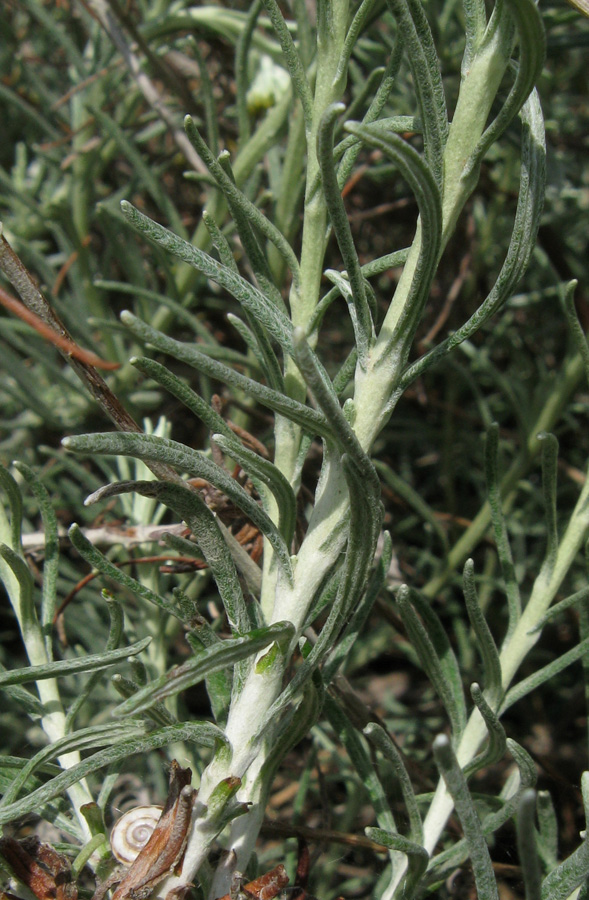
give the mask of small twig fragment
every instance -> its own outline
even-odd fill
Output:
[[[271,900],[287,885],[289,880],[284,866],[280,864],[262,876],[245,885],[242,892],[246,895],[250,895],[257,900]],[[219,900],[231,900],[231,894],[226,894]]]
[[[23,304],[0,287],[0,304],[33,328],[43,337],[64,353],[87,364],[103,370],[115,370],[121,368],[119,363],[104,360],[91,351],[85,350],[68,337],[58,333],[55,329],[45,322],[36,314],[30,310]]]

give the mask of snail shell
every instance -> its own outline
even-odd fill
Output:
[[[112,853],[120,862],[127,866],[131,865],[149,840],[157,823],[161,816],[163,806],[141,806],[133,808],[121,816],[112,829],[110,840]]]

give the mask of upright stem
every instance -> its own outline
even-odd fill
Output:
[[[500,490],[505,510],[512,500],[516,486],[529,470],[541,449],[541,444],[536,435],[544,432],[551,432],[571,396],[584,376],[584,366],[580,355],[576,354],[564,362],[549,396],[529,432],[527,441],[518,454],[500,482]],[[490,503],[486,501],[467,529],[453,547],[448,555],[446,568],[439,574],[435,576],[422,588],[421,593],[431,599],[435,598],[444,587],[455,571],[462,566],[486,532],[491,520]]]
[[[238,798],[250,805],[247,813],[233,821],[227,845],[235,854],[234,864],[218,869],[209,895],[218,897],[229,890],[231,871],[245,866],[255,843],[263,812],[264,787],[263,768],[276,736],[275,721],[268,722],[268,714],[281,691],[285,664],[289,657],[287,653],[261,672],[253,664],[239,694],[233,698],[225,732],[231,751],[217,753],[202,777],[197,811],[188,841],[181,879],[171,877],[157,890],[160,897],[191,880],[206,857],[217,830],[214,813],[207,809],[216,790],[229,775],[242,780]],[[342,98],[345,82],[342,63],[349,13],[349,0],[318,0],[317,52],[310,114],[305,101],[307,160],[299,281],[290,288],[290,313],[293,326],[307,329],[318,303],[328,230],[328,216],[317,155],[317,138],[320,122],[329,106]],[[286,619],[296,626],[291,651],[305,623],[310,606],[322,583],[335,566],[346,543],[346,529],[341,527],[349,511],[349,496],[340,458],[326,455],[307,534],[293,563],[293,584],[286,584],[277,565],[273,565],[271,547],[265,546],[261,608],[268,624]],[[443,226],[442,247],[448,239],[475,182],[470,171],[465,178],[466,167],[485,127],[492,102],[505,71],[511,48],[511,33],[503,35],[501,23],[473,57],[469,71],[465,72],[444,158],[445,176],[442,193]],[[356,415],[353,427],[362,446],[368,451],[390,412],[391,397],[414,336],[408,328],[391,351],[390,337],[409,303],[422,239],[418,222],[415,239],[379,338],[356,374]],[[301,428],[277,416],[275,427],[275,464],[296,489],[300,475]],[[437,826],[449,812],[447,795],[441,786],[434,799],[424,832],[428,848],[438,840]],[[289,397],[305,403],[307,390],[301,373],[289,358],[285,365],[285,388]],[[468,744],[460,744],[459,757],[474,755],[486,733],[478,714],[472,716],[467,728]],[[278,520],[276,504],[269,512]],[[300,93],[306,102],[306,90]]]
[[[0,558],[0,573],[20,628],[28,659],[31,665],[45,665],[50,662],[41,628],[34,610],[26,609],[21,597],[21,588],[12,570]],[[66,719],[56,679],[45,679],[37,681],[37,692],[45,710],[41,720],[41,726],[49,742],[54,743],[66,735]],[[92,798],[84,780],[72,785],[66,790],[77,818],[81,834],[84,840],[88,840],[92,837],[87,821],[79,809],[85,804],[91,802]],[[59,765],[65,770],[74,766],[82,761],[80,755],[76,750],[58,756]]]
[[[307,155],[303,229],[300,262],[300,284],[292,286],[289,299],[292,325],[306,330],[319,300],[325,251],[328,234],[327,209],[320,179],[317,152],[317,137],[320,121],[327,108],[341,98],[345,85],[337,75],[347,30],[349,11],[348,0],[336,0],[330,3],[319,3],[316,66],[311,124],[306,133]],[[275,427],[275,464],[297,490],[300,476],[298,465],[301,436],[301,428],[277,416]],[[272,565],[272,552],[266,541],[264,556],[263,591],[261,600],[262,610],[266,617],[271,617],[277,592],[277,571]],[[306,397],[306,387],[303,377],[292,360],[288,359],[285,366],[285,388],[291,398],[304,402]],[[276,517],[279,511],[275,509],[270,512]]]
[[[470,172],[468,179],[464,177],[465,167],[485,128],[491,107],[507,66],[512,44],[510,21],[504,17],[484,47],[476,54],[468,71],[463,74],[460,90],[444,154],[444,176],[442,194],[442,231],[441,254],[454,230],[458,218],[477,181]],[[421,247],[421,227],[418,219],[415,236],[394,295],[373,348],[365,372],[357,366],[355,399],[357,412],[355,430],[363,446],[368,450],[391,411],[388,404],[414,336],[413,332],[401,335],[396,348],[391,352],[390,339],[409,301]]]
[[[569,570],[572,563],[587,537],[589,530],[589,478],[585,483],[568,526],[560,544],[553,571],[548,580],[541,571],[535,582],[529,601],[510,639],[505,642],[500,655],[503,691],[507,691],[519,667],[541,635],[536,627],[546,613]],[[441,778],[423,824],[424,846],[428,853],[432,853],[451,813],[454,805],[444,782]],[[471,715],[456,751],[458,761],[462,768],[475,757],[487,735],[487,729],[479,712],[476,708]],[[394,887],[401,883],[405,869],[395,874]]]
[[[307,152],[303,234],[300,262],[300,285],[291,287],[290,309],[292,324],[306,329],[318,304],[328,230],[326,203],[320,181],[316,146],[319,124],[326,109],[341,97],[345,85],[338,71],[348,25],[348,0],[328,2],[319,2],[317,50],[312,116],[306,135]],[[268,672],[258,673],[253,666],[241,692],[231,705],[226,731],[233,751],[230,763],[217,757],[204,772],[198,800],[205,804],[220,780],[230,774],[242,778],[240,798],[252,804],[248,813],[233,823],[229,844],[237,855],[237,867],[245,866],[255,842],[262,816],[260,775],[271,741],[254,740],[282,686],[283,667],[277,664]],[[309,529],[295,562],[293,586],[285,585],[272,561],[270,547],[265,548],[261,605],[266,619],[271,622],[287,619],[294,623],[298,637],[310,605],[323,580],[338,560],[346,535],[334,542],[330,540],[347,507],[347,492],[340,465],[332,464],[331,470],[324,474]],[[301,438],[301,428],[277,416],[275,428],[275,464],[296,487],[300,474],[297,467]],[[204,858],[214,836],[204,819],[196,819],[186,852],[182,881],[190,880]],[[302,401],[306,399],[306,385],[298,369],[288,360],[285,367],[285,385],[290,397]],[[223,895],[229,888],[230,872],[219,868],[210,896]],[[163,890],[168,891],[176,885],[174,879],[168,879]],[[277,519],[278,509],[270,510]]]

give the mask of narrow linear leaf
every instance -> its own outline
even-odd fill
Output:
[[[558,821],[553,801],[548,791],[537,791],[536,808],[539,828],[538,839],[538,850],[545,866],[548,871],[556,866],[558,857]]]
[[[22,506],[22,497],[18,485],[13,477],[4,466],[0,465],[0,487],[4,492],[8,501],[10,512],[10,545],[13,550],[18,553],[21,549]],[[8,540],[9,535],[5,534],[5,539]]]
[[[349,284],[340,273],[334,274],[333,270],[326,270],[325,275],[334,283],[334,287],[320,300],[315,309],[309,324],[306,329],[307,335],[311,335],[319,329],[324,315],[333,302],[342,295],[342,291],[349,290]],[[407,248],[378,258],[362,266],[362,274],[366,279],[392,268],[397,268],[405,263],[409,252]],[[361,148],[361,142],[357,143]]]
[[[516,823],[516,829],[519,861],[521,866],[525,888],[525,894],[526,900],[541,900],[541,873],[536,840],[535,818],[536,810],[536,791],[532,789],[527,789],[520,798]]]
[[[422,820],[412,783],[400,752],[391,738],[383,728],[376,723],[372,722],[364,730],[365,735],[373,746],[392,764],[394,774],[399,782],[409,819],[411,840],[421,846],[423,834]]]
[[[463,77],[468,71],[474,56],[483,38],[487,21],[485,5],[481,0],[463,0],[462,4],[464,12],[466,38],[466,42],[461,66],[461,70]]]
[[[82,871],[89,862],[94,853],[98,851],[98,856],[103,857],[107,855],[109,851],[109,847],[106,835],[100,831],[94,835],[80,850],[72,861],[71,868],[72,879],[75,883],[81,876]]]
[[[373,478],[367,479],[365,469],[345,453],[341,461],[350,497],[350,521],[343,578],[338,593],[338,606],[340,603],[346,620],[364,592],[369,570],[373,560],[381,527],[384,510],[381,500],[380,484]]]
[[[240,660],[248,658],[273,643],[289,642],[294,632],[293,624],[285,622],[259,629],[237,638],[229,638],[204,650],[202,654],[171,670],[148,685],[115,709],[114,714],[120,717],[142,712],[157,702],[195,685],[214,672],[230,667]]]
[[[255,277],[261,291],[281,312],[286,315],[285,307],[279,290],[273,282],[268,262],[253,230],[250,220],[255,216],[250,210],[246,211],[233,200],[228,200],[229,210],[236,225],[242,246],[248,258]],[[246,310],[246,314],[259,350],[258,358],[265,378],[271,388],[283,392],[284,388],[284,380],[281,367],[273,348],[266,328]],[[227,168],[231,175],[230,184],[235,185],[230,167],[228,154],[220,157],[223,169]]]
[[[194,477],[203,478],[221,491],[258,527],[271,543],[287,579],[292,580],[292,569],[289,552],[276,526],[264,511],[226,471],[201,453],[175,441],[155,435],[132,433],[113,432],[88,435],[79,435],[65,438],[62,443],[65,448],[72,451],[96,454],[129,456],[147,461],[159,461],[184,471]],[[104,497],[110,486],[106,486],[85,502],[95,502]]]
[[[364,742],[356,729],[335,700],[327,694],[325,698],[324,708],[328,718],[334,730],[343,744],[361,780],[369,795],[372,807],[380,827],[394,833],[397,831],[395,821],[385,793]]]
[[[344,665],[366,622],[374,604],[386,581],[392,558],[392,542],[389,531],[384,532],[382,552],[362,598],[340,638],[322,667],[322,678],[325,684],[329,685],[335,676],[340,666]]]
[[[173,603],[153,591],[129,575],[109,561],[86,537],[83,532],[77,524],[73,524],[68,531],[68,536],[72,544],[81,555],[93,568],[148,602],[155,605],[179,620],[183,621],[182,613]]]
[[[216,173],[216,180],[225,196],[229,210],[240,240],[260,290],[282,313],[286,314],[286,308],[281,294],[271,276],[268,260],[253,226],[253,222],[264,218],[260,210],[237,189],[228,151],[223,151],[217,161],[207,150],[190,120],[185,119],[185,128],[192,133],[191,140],[196,143],[205,155],[205,160],[210,169]],[[259,324],[249,316],[252,326],[257,336],[261,337]],[[267,349],[273,354],[270,343],[266,334]],[[274,356],[271,370],[278,366]],[[277,385],[271,382],[271,386],[275,389]],[[264,356],[268,352],[265,347]]]
[[[507,746],[509,751],[517,765],[519,771],[520,785],[522,789],[535,786],[537,779],[537,769],[535,761],[525,748],[512,739],[507,738]]]
[[[4,562],[16,580],[18,587],[18,597],[12,595],[8,583],[6,586],[11,602],[18,605],[17,613],[21,628],[25,632],[31,629],[39,630],[39,625],[33,601],[33,591],[34,585],[31,573],[24,559],[10,547],[5,544],[0,544],[0,573],[2,568],[1,563]]]
[[[386,70],[384,66],[378,66],[367,73],[365,80],[355,85],[356,93],[351,99],[347,108],[347,118],[356,120],[359,114],[365,113],[362,117],[363,122],[374,121],[366,116],[367,108],[371,106],[376,94],[382,85]],[[338,183],[342,190],[347,181],[346,172],[342,167],[342,162],[347,169],[347,160],[351,150],[348,136],[335,145],[333,155],[334,163],[339,163],[338,172]],[[357,150],[357,141],[352,147]],[[341,146],[342,142],[345,147],[345,153]],[[339,126],[335,131],[339,134]]]
[[[506,640],[510,637],[521,615],[522,605],[519,587],[516,576],[502,504],[500,488],[498,451],[499,443],[499,431],[497,423],[493,423],[487,430],[485,453],[485,464],[488,499],[491,510],[491,517],[498,555],[505,584],[509,619]]]
[[[307,616],[304,621],[302,631],[308,627],[312,627],[321,613],[332,606],[337,595],[340,586],[342,575],[341,566],[336,566],[334,572],[329,576],[317,593],[316,598],[309,608]],[[323,667],[321,675],[324,684],[327,685],[331,682],[331,670],[327,675]],[[330,661],[339,648],[340,644],[338,640],[337,646],[333,648],[330,654]]]
[[[262,0],[269,16],[281,46],[292,81],[294,89],[301,103],[306,127],[308,131],[312,128],[313,104],[311,90],[302,62],[276,0]]]
[[[264,372],[265,363],[265,359],[254,331],[239,317],[231,313],[227,313],[227,319],[237,331],[257,361],[260,367],[260,371]]]
[[[347,33],[337,72],[334,80],[336,83],[345,76],[351,56],[364,30],[369,23],[375,0],[362,0],[355,13]]]
[[[230,439],[234,439],[233,433],[221,416],[216,412],[194,391],[183,382],[168,369],[155,361],[144,357],[138,358],[134,357],[130,361],[133,366],[143,373],[157,381],[184,404],[197,416],[201,419],[211,432],[220,432],[224,434]],[[264,370],[265,360],[254,335],[250,332],[255,351],[260,363],[261,370]]]
[[[235,566],[214,514],[208,508],[198,493],[180,484],[172,484],[168,482],[144,481],[146,482],[124,482],[106,486],[94,494],[90,499],[101,499],[133,491],[147,497],[153,497],[175,511],[185,521],[195,537],[216,581],[220,596],[226,610],[230,626],[239,630],[248,630],[250,622]],[[189,614],[186,618],[190,621],[193,614]]]
[[[350,509],[348,539],[342,576],[337,581],[337,592],[326,621],[313,648],[293,678],[268,713],[267,722],[290,702],[326,656],[336,645],[342,627],[350,616],[355,605],[360,602],[376,546],[376,542],[382,519],[382,508],[380,502],[380,489],[378,496],[374,495],[355,462],[345,455],[341,459],[350,497]]]
[[[210,31],[226,39],[230,45],[234,45],[242,32],[247,16],[245,12],[233,9],[207,6],[194,6],[189,8],[181,10],[174,14],[170,13],[164,17],[157,17],[145,23],[143,34],[146,40],[164,37],[171,33],[182,31],[193,32],[202,28]],[[263,33],[257,32],[253,35],[255,49],[271,54],[274,57],[280,58],[281,52],[276,42]]]
[[[239,274],[238,266],[228,241],[210,213],[205,209],[202,213],[202,219],[209,234],[212,243],[219,255],[220,261],[224,266],[238,274]]]
[[[337,118],[345,109],[345,105],[337,103],[330,106],[323,115],[319,127],[317,139],[317,152],[325,200],[349,281],[351,297],[343,295],[348,302],[353,325],[360,364],[365,367],[368,353],[374,338],[374,328],[367,298],[366,287],[353,239],[349,222],[339,185],[333,158],[333,132]]]
[[[225,435],[229,438],[233,438],[233,433],[223,418],[201,397],[179,378],[163,365],[151,359],[143,357],[133,357],[130,361],[133,366],[148,377],[153,379],[163,386],[166,390],[178,399],[203,422],[211,433],[217,432]]]
[[[127,658],[143,651],[151,642],[151,637],[147,637],[126,647],[100,654],[89,654],[81,658],[59,661],[36,666],[25,667],[0,673],[0,687],[7,685],[20,684],[82,672],[109,667]]]
[[[464,774],[467,779],[475,772],[496,762],[505,754],[507,746],[505,730],[501,724],[498,717],[486,700],[478,684],[474,683],[471,686],[471,695],[486,725],[489,739],[487,747],[464,767]]]
[[[508,749],[517,765],[519,771],[520,785],[516,792],[497,810],[486,815],[481,823],[484,836],[492,835],[516,814],[520,798],[526,789],[535,785],[537,776],[535,763],[529,754],[514,741],[508,738],[507,743]],[[436,881],[444,871],[452,871],[469,857],[470,853],[467,841],[463,838],[453,846],[437,854],[432,858],[428,871],[428,882]]]
[[[172,533],[164,532],[162,538],[167,545],[178,551],[181,555],[192,557],[196,560],[201,559],[204,555],[196,540],[191,540]],[[178,596],[185,602],[190,604],[192,617],[197,614],[198,606],[193,601],[189,600],[181,589],[175,587],[172,592],[179,592]]]
[[[289,710],[289,714],[283,717],[279,724],[279,728],[273,732],[273,746],[265,760],[260,777],[266,786],[266,790],[270,790],[276,771],[284,759],[286,754],[308,735],[310,730],[318,721],[321,713],[324,699],[324,692],[321,685],[317,683],[320,679],[316,679],[306,685],[298,703],[294,709]]]
[[[424,627],[414,608],[416,593],[403,584],[398,590],[396,598],[400,614],[409,637],[418,655],[422,666],[443,704],[450,719],[454,740],[458,742],[466,723],[466,712],[461,683],[448,677],[449,667],[442,662],[449,659],[448,648],[443,648],[441,656],[431,636],[431,621],[426,622],[428,628]],[[439,640],[439,634],[437,628],[434,633]],[[419,611],[423,613],[423,607]]]
[[[339,400],[341,398],[354,375],[357,361],[357,353],[355,348],[349,353],[347,358],[333,378],[333,387]]]
[[[47,490],[30,467],[21,462],[15,462],[15,466],[28,483],[39,505],[44,532],[44,556],[41,607],[40,622],[43,632],[46,652],[49,660],[53,658],[52,638],[51,633],[57,598],[57,583],[59,560],[59,546],[58,539],[57,518]]]
[[[535,627],[529,631],[531,634],[542,630],[545,624],[559,615],[567,609],[583,603],[589,599],[589,585],[588,585],[551,607],[549,611],[543,616]]]
[[[376,119],[365,117],[361,120],[361,124],[370,124],[385,138],[390,132],[402,136],[408,134],[421,134],[423,129],[419,117],[411,116],[385,116]],[[334,161],[342,160],[338,174],[338,181],[342,190],[347,182],[341,178],[341,166],[351,152],[361,149],[361,140],[353,134],[348,134],[334,147]]]
[[[429,861],[429,854],[423,846],[399,834],[373,827],[368,827],[364,830],[368,838],[390,849],[403,853],[407,856],[407,872],[403,884],[403,897],[412,897],[427,869]]]
[[[122,605],[105,591],[103,590],[102,595],[106,602],[110,620],[109,634],[105,646],[105,652],[109,652],[118,648],[123,637],[124,629],[124,615]],[[65,733],[71,732],[72,726],[79,711],[84,705],[90,694],[102,678],[102,673],[97,671],[87,679],[83,687],[77,694],[67,712],[65,724]]]
[[[141,723],[133,722],[128,724],[110,723],[106,725],[99,725],[81,729],[73,734],[62,737],[40,751],[24,765],[0,801],[0,808],[14,803],[23,789],[29,777],[50,760],[73,751],[79,751],[100,746],[112,745],[116,740],[140,736],[145,732]]]
[[[237,671],[220,670],[206,677],[205,682],[215,722],[221,726],[226,722],[231,699],[233,675]],[[195,653],[200,653],[202,649],[221,644],[221,638],[211,627],[207,621],[199,617],[194,628],[186,634],[186,639]]]
[[[292,353],[292,326],[286,316],[267,298],[256,288],[240,276],[194,246],[142,214],[126,201],[122,201],[121,206],[123,212],[133,226],[149,238],[223,287],[257,320],[289,355]]]
[[[463,589],[468,616],[475,635],[477,649],[483,662],[485,691],[491,704],[495,705],[501,696],[502,684],[501,666],[499,654],[494,640],[480,605],[476,589],[473,559],[468,559],[465,564],[463,572]]]
[[[173,724],[177,722],[177,718],[169,712],[163,703],[160,703],[145,712],[145,719],[151,720],[156,726],[161,727]],[[127,678],[119,673],[111,676],[111,684],[120,695],[125,699],[133,695],[139,690],[141,686],[132,680]]]
[[[423,622],[429,638],[432,642],[443,669],[445,680],[453,694],[458,705],[460,717],[466,722],[466,707],[461,669],[449,639],[447,632],[430,602],[417,591],[411,589],[410,594],[411,602]]]
[[[574,280],[563,286],[560,287],[560,293],[569,328],[575,344],[584,364],[586,382],[589,386],[589,347],[586,335],[578,316],[574,299],[575,291],[578,285],[578,281]]]
[[[448,134],[448,117],[441,75],[440,64],[424,9],[419,0],[387,0],[388,5],[398,22],[400,38],[404,45],[411,70],[424,130],[424,151],[429,165],[439,186],[443,183],[443,154]]]
[[[123,740],[100,751],[52,779],[41,787],[33,791],[26,797],[0,810],[0,825],[8,823],[40,808],[49,801],[60,795],[70,787],[93,773],[114,763],[125,760],[134,755],[144,754],[181,741],[188,741],[200,746],[213,747],[220,742],[227,743],[223,732],[213,724],[206,722],[191,722],[166,727],[153,732],[146,736]]]
[[[570,665],[579,660],[589,651],[589,637],[583,640],[575,647],[563,654],[557,659],[542,668],[529,677],[524,679],[507,692],[499,711],[500,715],[525,696],[561,672]]]
[[[394,133],[385,134],[375,125],[361,125],[348,121],[344,127],[368,145],[380,150],[394,163],[416,197],[420,214],[420,225],[421,231],[419,253],[411,286],[400,315],[386,345],[385,354],[397,345],[399,335],[412,336],[422,315],[439,258],[442,229],[442,210],[440,192],[432,172],[414,149]],[[410,352],[408,345],[404,352]]]
[[[166,336],[147,325],[126,310],[121,315],[121,320],[137,337],[211,377],[245,392],[267,407],[300,425],[306,431],[313,435],[317,434],[327,438],[331,436],[329,425],[322,414],[242,375],[201,353],[192,345],[180,342]]]
[[[294,353],[295,361],[315,399],[326,418],[341,452],[348,454],[367,481],[370,493],[380,495],[380,484],[372,462],[361,446],[353,430],[345,417],[330,379],[306,340],[303,329],[296,329],[294,337]]]
[[[44,712],[44,707],[40,700],[24,688],[17,685],[3,687],[2,689],[20,711],[26,712],[30,716],[41,718]],[[4,667],[1,667],[0,672],[6,671]]]
[[[421,126],[416,118],[411,116],[382,117],[382,114],[392,92],[402,61],[404,50],[403,40],[398,37],[388,60],[379,86],[362,119],[363,124],[386,121],[391,129],[400,133],[421,131]],[[334,151],[334,161],[341,160],[338,170],[338,183],[342,190],[351,174],[357,158],[361,150],[361,143],[351,135],[339,142]],[[356,105],[355,100],[350,106],[348,112],[348,119],[354,118]],[[370,87],[370,77],[367,82],[367,87]],[[358,109],[364,108],[364,103]]]
[[[470,851],[470,856],[479,900],[499,900],[496,881],[488,848],[478,816],[464,776],[457,761],[449,740],[446,735],[438,735],[433,744],[433,750],[436,763],[451,795]]]
[[[278,528],[288,548],[293,538],[296,521],[296,499],[290,483],[278,468],[268,460],[263,459],[256,453],[243,445],[232,435],[231,439],[221,434],[214,434],[213,438],[216,444],[226,453],[234,458],[235,460],[250,477],[266,485],[275,497],[279,512],[279,523]]]
[[[541,16],[533,0],[505,0],[506,4],[503,15],[511,15],[517,30],[519,45],[519,61],[516,67],[516,78],[505,102],[496,118],[485,131],[478,142],[465,168],[464,178],[468,178],[471,171],[475,169],[488,149],[496,142],[520,110],[532,91],[541,73],[546,51],[546,40]]]
[[[537,92],[533,91],[520,112],[522,123],[522,157],[519,192],[513,230],[505,260],[493,289],[472,316],[450,336],[407,368],[403,374],[400,385],[403,390],[431,366],[436,364],[458,345],[468,339],[504,305],[527,267],[534,248],[545,196],[545,170],[546,152],[542,113]]]
[[[304,0],[294,0],[292,6],[297,26],[297,42],[301,59],[304,65],[309,65],[313,58],[315,51],[315,44],[313,26],[309,13],[309,9]]]
[[[187,136],[216,181],[226,198],[236,223],[235,213],[249,228],[254,227],[275,246],[292,273],[294,283],[298,286],[300,279],[299,265],[294,251],[283,234],[239,189],[225,171],[222,164],[215,158],[203,140],[191,116],[186,116],[184,122]],[[266,280],[271,287],[272,293],[268,295],[277,303],[279,310],[286,311],[279,291],[272,283],[267,262],[263,256],[259,259],[262,265],[259,271],[256,258],[249,257],[257,278],[261,272],[265,281],[261,284],[262,290],[266,290]]]
[[[14,776],[14,770],[20,770],[29,763],[29,759],[20,757],[2,755],[0,758],[0,772],[3,778],[6,773],[10,782]],[[52,776],[60,774],[62,770],[58,764],[46,763],[40,769],[41,774]],[[30,782],[33,787],[38,787],[41,783],[38,777],[31,777]],[[2,790],[6,789],[4,783],[2,783]]]
[[[549,873],[542,882],[541,895],[542,900],[568,900],[576,889],[586,881],[589,876],[589,839],[585,838],[581,844],[568,858]]]
[[[585,822],[587,826],[589,823],[589,771],[585,770],[582,774],[581,779],[581,789]]]

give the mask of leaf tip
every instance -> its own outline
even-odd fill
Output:
[[[84,502],[84,506],[88,507],[100,501],[105,490],[105,487],[103,486],[92,493],[85,498]]]
[[[443,734],[438,734],[434,740],[433,744],[433,748],[434,752],[438,751],[445,751],[450,745],[450,741],[447,735]]]
[[[353,120],[347,120],[343,126],[345,130],[352,134],[356,134],[358,130],[361,126],[360,122]]]

